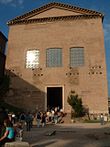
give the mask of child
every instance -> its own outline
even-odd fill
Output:
[[[22,141],[23,137],[23,127],[21,123],[18,123],[14,125],[15,135],[15,140],[17,140]]]

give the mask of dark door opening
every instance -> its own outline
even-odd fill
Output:
[[[62,87],[47,87],[47,106],[50,110],[52,108],[59,107],[61,110],[62,106]]]

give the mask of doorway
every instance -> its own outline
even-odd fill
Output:
[[[62,87],[47,87],[47,108],[51,109],[52,108],[59,107],[61,110],[62,106]]]

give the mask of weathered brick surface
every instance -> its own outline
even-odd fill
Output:
[[[13,95],[7,97],[7,102],[11,99],[13,104],[23,108],[35,109],[37,107],[41,109],[46,109],[46,100],[47,102],[46,93],[46,88],[49,86],[63,86],[63,108],[66,112],[70,112],[70,107],[67,102],[67,98],[70,91],[74,90],[82,97],[84,105],[90,108],[89,109],[90,113],[108,113],[108,94],[107,83],[106,68],[105,57],[104,38],[101,18],[93,18],[91,19],[81,19],[51,22],[33,23],[29,24],[15,25],[10,26],[9,31],[8,45],[7,60],[6,68],[9,69],[12,76],[11,84],[11,88]],[[62,48],[62,60],[63,66],[60,68],[46,68],[46,49],[55,47]],[[83,67],[78,67],[72,70],[69,66],[69,49],[72,47],[84,47],[85,63]],[[43,69],[39,72],[39,70],[34,71],[30,69],[25,69],[25,63],[26,51],[29,49],[40,49],[40,68]],[[42,74],[44,76],[38,76],[37,73]],[[70,71],[72,73],[72,76],[69,75]],[[36,73],[36,78],[33,73]],[[48,11],[43,14],[48,13]],[[77,75],[76,73],[80,73]]]

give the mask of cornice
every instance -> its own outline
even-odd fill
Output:
[[[76,15],[74,16],[66,16],[52,17],[40,18],[34,19],[24,20],[20,20],[12,21],[7,25],[25,24],[34,23],[49,22],[62,21],[63,20],[64,21],[71,20],[86,19],[100,18],[102,16],[96,15]]]

